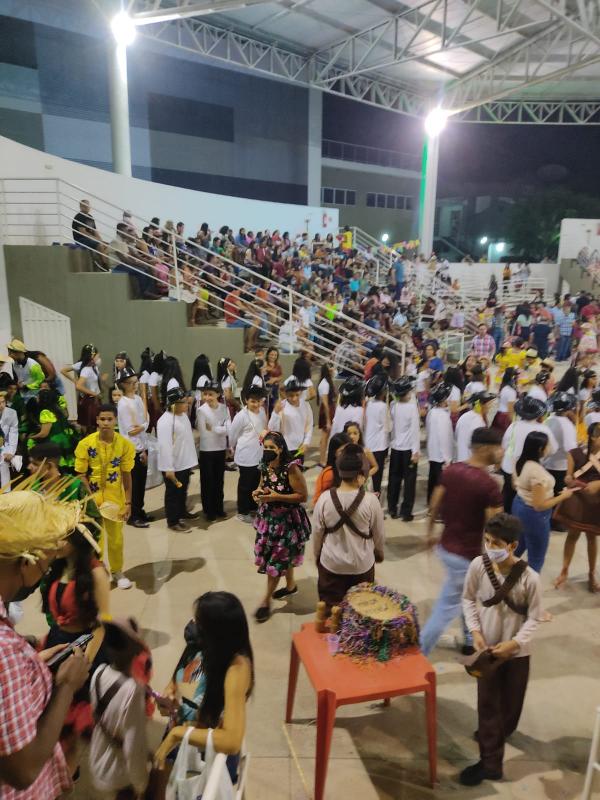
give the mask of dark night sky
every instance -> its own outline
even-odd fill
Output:
[[[511,186],[524,181],[536,186],[563,186],[595,196],[600,198],[600,126],[504,125],[451,123],[444,132],[440,152],[438,195],[460,194],[470,185],[503,184],[508,195]],[[330,95],[324,95],[323,138],[417,153],[421,152],[423,132],[422,121]],[[556,165],[562,169],[546,169],[550,165]]]

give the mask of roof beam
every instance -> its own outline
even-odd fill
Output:
[[[465,9],[459,22],[451,27],[447,22],[447,10],[448,0],[427,0],[417,7],[401,6],[402,11],[370,27],[319,50],[315,55],[326,60],[327,68],[318,76],[321,82],[372,72],[416,60],[440,70],[444,69],[438,62],[430,60],[432,56],[444,53],[454,49],[470,49],[481,58],[489,59],[496,52],[480,46],[484,43],[511,35],[535,34],[552,23],[551,15],[547,14],[544,20],[531,20],[516,12],[522,4],[519,0],[494,0],[491,10],[489,0],[464,0]],[[464,31],[475,20],[485,17],[496,28],[485,35],[472,40]],[[387,54],[379,58],[369,58],[377,48],[387,50]],[[427,41],[418,41],[424,34]]]
[[[167,22],[175,20],[196,17],[242,9],[246,7],[268,3],[272,0],[206,0],[202,2],[164,8],[156,7],[149,11],[143,11],[133,14],[132,18],[137,26],[141,26]]]
[[[556,81],[589,65],[600,61],[600,48],[586,34],[581,34],[561,21],[556,20],[546,29],[522,43],[500,54],[492,61],[472,71],[459,80],[452,83],[444,90],[441,104],[453,114],[466,111],[476,106],[505,98],[517,92],[552,80]]]
[[[600,125],[600,102],[552,101],[501,100],[480,105],[457,114],[453,119],[463,122],[468,122],[498,124],[511,124]]]
[[[571,4],[571,10],[567,11],[567,5],[566,0],[535,0],[536,3],[551,12],[552,17],[561,20],[580,34],[587,36],[600,47],[600,5],[596,2],[587,4],[581,0]]]

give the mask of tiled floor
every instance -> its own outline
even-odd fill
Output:
[[[574,563],[573,580],[561,593],[551,589],[551,580],[558,572],[564,535],[554,533],[543,575],[546,605],[555,620],[541,627],[532,661],[532,674],[522,722],[506,751],[505,781],[467,790],[456,782],[457,771],[477,758],[477,747],[471,736],[476,727],[475,683],[456,662],[454,650],[438,648],[432,656],[438,675],[439,786],[433,791],[427,785],[427,753],[423,699],[417,696],[395,700],[389,708],[363,705],[343,708],[339,711],[333,739],[326,794],[327,800],[420,800],[424,798],[513,798],[571,800],[580,796],[596,706],[600,703],[600,597],[588,594],[584,580],[586,570],[584,541],[580,543]],[[181,652],[184,626],[190,617],[193,600],[208,589],[226,589],[239,595],[249,615],[256,662],[256,690],[249,704],[248,744],[251,755],[247,800],[306,800],[310,796],[314,774],[315,698],[306,677],[301,670],[295,709],[295,722],[287,727],[283,723],[291,633],[313,618],[316,601],[316,573],[312,551],[298,574],[300,591],[289,603],[279,602],[271,621],[258,626],[251,617],[263,591],[265,579],[257,574],[252,563],[253,529],[233,518],[207,526],[203,522],[188,535],[169,532],[163,519],[162,488],[147,494],[147,509],[159,517],[149,530],[126,529],[126,572],[136,585],[130,592],[112,591],[113,613],[136,615],[153,650],[155,669],[154,688],[162,690]],[[386,521],[387,559],[377,570],[378,580],[407,594],[418,607],[424,621],[439,590],[442,571],[437,561],[424,547],[425,522]],[[40,634],[45,628],[36,597],[26,603],[26,630]],[[226,509],[233,514],[237,473],[227,473]],[[74,798],[93,800],[85,775],[73,793]],[[151,738],[157,743],[163,731],[162,719],[151,722]],[[192,478],[192,499],[198,508],[198,472]],[[311,484],[317,474],[315,468],[306,474]]]

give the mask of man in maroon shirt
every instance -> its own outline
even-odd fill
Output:
[[[471,440],[471,457],[468,461],[455,463],[445,469],[432,495],[429,514],[428,545],[432,547],[437,544],[437,553],[447,572],[446,580],[430,616],[421,632],[421,648],[425,656],[429,654],[448,625],[460,614],[464,581],[471,560],[481,554],[484,528],[487,520],[502,510],[503,502],[499,484],[489,473],[489,468],[500,463],[502,457],[501,436],[495,429],[479,428],[474,431]],[[440,515],[445,526],[439,542],[434,538],[435,521]],[[470,637],[465,628],[466,647],[470,645]]]

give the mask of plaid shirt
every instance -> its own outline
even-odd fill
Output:
[[[574,327],[575,319],[575,315],[572,311],[567,314],[561,309],[554,316],[555,323],[558,327],[560,336],[570,336]]]
[[[38,721],[50,701],[52,693],[52,677],[50,671],[39,659],[32,647],[13,630],[3,603],[0,598],[0,756],[6,756],[20,751],[36,738]],[[0,787],[0,799],[5,800],[55,800],[72,786],[60,745],[56,743],[53,753],[29,788],[19,791],[3,783]]]
[[[473,338],[471,347],[471,351],[478,357],[493,358],[495,351],[495,342],[491,335],[486,334],[482,337],[478,335]]]

